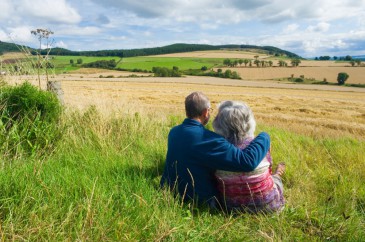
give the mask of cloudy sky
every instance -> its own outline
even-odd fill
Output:
[[[54,46],[75,50],[127,49],[163,46],[175,43],[190,43],[218,45],[223,44],[246,44],[264,46],[269,45],[291,51],[304,57],[311,57],[325,55],[335,56],[348,55],[365,55],[365,0],[309,0],[303,1],[283,0],[130,0],[10,0],[0,0],[0,41],[13,42],[37,48],[37,40],[29,31],[39,28],[45,28],[53,31]]]

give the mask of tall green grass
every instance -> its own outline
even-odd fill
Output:
[[[26,82],[18,86],[12,87],[5,84],[0,89],[0,151],[2,155],[0,159],[3,163],[15,156],[35,156],[50,152],[54,147],[55,142],[61,134],[58,130],[61,112],[61,106],[56,96],[52,93],[40,90]]]
[[[272,140],[272,153],[275,164],[283,160],[287,165],[287,170],[284,176],[285,196],[288,205],[281,214],[226,214],[201,207],[194,207],[190,204],[183,204],[167,191],[158,189],[166,151],[166,140],[169,129],[182,121],[183,117],[169,116],[158,118],[137,113],[120,117],[104,117],[93,107],[83,113],[70,111],[63,115],[63,134],[55,151],[48,156],[41,158],[24,157],[15,159],[11,166],[5,164],[0,171],[0,235],[3,240],[38,240],[147,241],[264,241],[268,240],[281,241],[318,241],[322,240],[339,241],[363,241],[365,237],[365,167],[363,155],[365,143],[351,138],[335,139],[318,139],[289,132],[272,127],[259,126],[260,131],[264,130],[270,133]]]

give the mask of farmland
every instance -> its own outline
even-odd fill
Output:
[[[83,64],[91,63],[91,62],[114,59],[117,63],[116,67],[125,70],[130,70],[148,72],[152,71],[152,67],[166,67],[171,69],[176,66],[181,70],[196,69],[200,70],[203,66],[216,71],[220,68],[224,71],[228,69],[235,71],[240,75],[243,80],[284,80],[290,77],[302,77],[316,81],[321,81],[325,80],[330,83],[336,83],[338,73],[345,72],[349,74],[348,84],[365,84],[365,70],[364,66],[356,66],[352,67],[349,62],[302,60],[298,67],[290,67],[290,60],[282,57],[275,57],[264,53],[260,53],[244,51],[224,51],[200,51],[184,53],[170,54],[157,56],[120,58],[118,57],[101,57],[79,56],[55,56],[51,57],[51,62],[55,67],[54,72],[57,74],[63,74],[75,72],[78,73]],[[266,67],[246,66],[242,64],[235,67],[224,67],[223,60],[227,58],[234,60],[243,59],[266,61],[272,61],[272,67]],[[24,55],[14,54],[15,53],[3,56],[4,59],[18,60],[20,62],[24,59]],[[278,60],[285,60],[289,67],[278,67]],[[119,74],[115,72],[114,76],[125,76],[125,73],[121,72]],[[135,75],[140,76],[146,76],[146,74],[136,72]],[[78,59],[82,60],[82,64],[76,64]],[[74,64],[69,63],[72,60]]]
[[[302,76],[319,80],[326,79],[335,84],[338,72],[347,72],[350,77],[348,83],[365,83],[365,67],[351,67],[345,62],[303,60],[299,67],[269,67],[263,68],[239,66],[230,69],[237,71],[241,76],[243,80],[232,80],[219,78],[203,77],[162,78],[152,77],[150,73],[144,73],[82,68],[76,65],[76,69],[60,74],[51,75],[51,80],[60,81],[64,92],[64,100],[68,107],[83,110],[92,105],[96,106],[105,113],[120,112],[128,103],[128,110],[148,110],[154,114],[170,112],[177,113],[183,113],[182,102],[184,95],[194,90],[201,90],[205,92],[212,98],[212,102],[216,105],[222,100],[233,99],[245,101],[252,105],[257,117],[266,123],[296,131],[315,133],[319,135],[324,132],[317,132],[318,128],[333,136],[350,135],[361,139],[365,134],[365,124],[364,119],[365,111],[364,88],[358,88],[322,85],[290,84],[280,79],[292,76],[297,77]],[[259,58],[266,59],[274,57],[260,53],[237,51],[199,51],[195,52],[172,54],[150,57],[141,57],[125,58],[117,65],[126,69],[150,69],[154,66],[162,66],[171,68],[177,65],[180,69],[199,68],[203,65],[210,67],[221,66],[223,58]],[[76,61],[79,57],[86,63],[98,60],[110,60],[114,57],[83,57],[57,56],[52,60],[58,68],[70,68],[70,58]],[[38,79],[34,76],[12,76],[8,81],[12,83],[28,80],[36,84]],[[45,89],[45,81],[43,76],[43,86]]]
[[[269,75],[262,72],[288,69],[290,74],[310,76],[315,74],[302,72],[307,68],[338,70],[343,67],[351,76],[350,70],[364,71],[364,67],[348,67],[346,63],[303,61],[302,67],[292,68],[253,68],[235,67],[236,71],[243,71],[241,80],[206,77],[158,78],[146,73],[125,72],[78,67],[65,73],[51,75],[50,80],[61,82],[65,109],[61,124],[63,134],[56,148],[45,157],[19,155],[10,161],[0,158],[3,165],[0,174],[3,189],[0,194],[1,206],[1,235],[4,240],[46,240],[191,241],[239,241],[243,240],[306,241],[361,241],[365,238],[364,163],[363,154],[365,143],[365,88],[360,88],[332,85],[310,85],[279,82],[273,72]],[[203,91],[210,99],[214,110],[212,116],[216,115],[218,104],[224,100],[237,100],[247,102],[252,109],[258,124],[257,132],[266,131],[271,135],[274,166],[280,161],[286,162],[287,170],[284,176],[286,207],[281,214],[236,215],[213,213],[203,208],[197,208],[190,204],[183,204],[166,191],[161,191],[158,187],[166,152],[166,139],[169,129],[184,119],[184,97],[195,90]],[[156,58],[166,65],[175,65],[187,58],[197,58],[195,53],[184,53],[185,57],[169,56],[164,62],[162,57],[149,57],[141,67],[147,67],[147,61]],[[37,86],[37,77],[32,75],[4,76],[6,82],[13,85],[28,81]],[[204,56],[230,58],[232,53],[210,52]],[[245,79],[248,70],[261,71]],[[62,57],[65,67],[69,68],[69,57]],[[46,89],[46,78],[42,75],[41,88]],[[83,62],[96,60],[92,58]]]

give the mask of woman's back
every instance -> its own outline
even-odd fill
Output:
[[[248,210],[253,212],[262,211],[277,211],[282,209],[284,205],[283,191],[283,187],[280,173],[272,175],[272,160],[269,152],[253,172],[239,173],[216,170],[217,187],[221,196],[221,201],[225,204],[228,209]],[[225,101],[220,104],[218,113],[213,122],[214,131],[224,137],[234,145],[243,149],[253,140],[256,123],[252,111],[245,103],[233,101]],[[283,165],[280,165],[282,171],[284,170]]]

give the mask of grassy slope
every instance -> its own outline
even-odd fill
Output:
[[[140,240],[217,241],[267,240],[271,238],[275,240],[343,240],[362,241],[365,237],[365,188],[362,183],[365,180],[363,154],[365,143],[348,138],[339,140],[325,139],[317,139],[292,133],[276,128],[260,126],[260,130],[268,131],[272,138],[272,151],[274,162],[285,161],[287,165],[287,172],[284,177],[285,191],[287,206],[281,214],[257,215],[244,214],[233,216],[220,213],[211,213],[205,208],[192,208],[187,205],[182,205],[167,192],[158,190],[158,186],[166,150],[166,139],[169,128],[181,121],[184,117],[169,117],[165,120],[150,117],[126,116],[121,119],[104,119],[91,109],[86,114],[77,113],[69,114],[64,119],[65,132],[56,152],[45,159],[26,159],[11,161],[0,160],[4,165],[0,171],[0,236],[5,240],[67,240]]]

